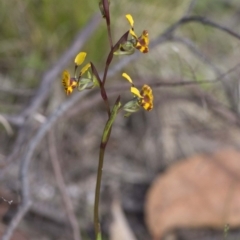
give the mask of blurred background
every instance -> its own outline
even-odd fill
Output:
[[[104,239],[116,240],[153,239],[223,239],[227,223],[231,226],[226,239],[239,239],[240,216],[239,171],[232,174],[238,168],[240,139],[240,87],[239,83],[240,63],[240,2],[236,0],[148,0],[128,0],[116,1],[112,0],[110,6],[112,35],[115,43],[130,28],[124,14],[133,14],[135,31],[139,36],[144,29],[148,30],[151,43],[149,53],[115,57],[110,67],[106,87],[112,105],[120,93],[123,104],[131,98],[126,81],[121,76],[122,72],[127,72],[139,88],[145,83],[153,87],[154,99],[154,109],[150,112],[140,111],[125,119],[122,112],[117,117],[106,152],[104,165],[100,208]],[[73,73],[75,55],[80,51],[87,51],[87,61],[92,61],[102,75],[109,49],[106,25],[98,9],[98,1],[64,0],[0,0],[0,189],[0,215],[1,219],[0,236],[6,230],[21,202],[21,184],[19,177],[24,158],[31,148],[32,154],[27,174],[30,184],[30,193],[33,204],[24,219],[20,223],[13,239],[54,240],[75,239],[59,185],[59,179],[54,169],[59,164],[65,183],[65,192],[71,201],[83,240],[94,239],[93,210],[98,154],[101,136],[107,117],[104,105],[97,90],[80,92],[75,91],[73,95],[66,97],[61,82],[61,73],[65,69]],[[185,23],[178,20],[190,16],[200,16],[197,21],[190,20]],[[162,199],[170,193],[174,193],[183,188],[180,195]],[[204,201],[200,204],[202,196],[206,196],[213,205],[207,205]],[[189,165],[197,159],[199,167],[192,169]],[[211,167],[205,164],[214,161],[218,163]],[[200,185],[203,191],[200,195],[197,189]],[[190,221],[181,221],[191,215]],[[196,200],[188,203],[189,196]],[[218,202],[222,203],[218,208],[214,208]],[[183,174],[178,175],[178,166]],[[177,174],[167,175],[175,170]],[[171,185],[174,181],[182,184]],[[203,214],[206,209],[210,216]],[[48,129],[42,130],[50,122]],[[161,178],[165,181],[162,187]],[[203,173],[204,168],[210,170]],[[161,217],[167,215],[167,220]],[[190,210],[185,209],[184,203]]]

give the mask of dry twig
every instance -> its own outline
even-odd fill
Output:
[[[49,132],[48,136],[49,146],[49,150],[51,162],[53,167],[56,180],[59,189],[63,200],[68,217],[73,231],[74,240],[81,240],[80,234],[80,230],[78,222],[76,217],[74,213],[74,210],[72,202],[69,196],[68,195],[66,188],[66,184],[65,184],[59,160],[56,147],[56,143],[53,130]]]

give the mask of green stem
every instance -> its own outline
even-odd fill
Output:
[[[101,181],[102,175],[102,171],[104,159],[104,156],[106,144],[103,148],[101,145],[99,155],[99,162],[97,176],[96,186],[95,193],[94,213],[94,221],[95,229],[96,239],[100,238],[99,237],[99,233],[101,236],[101,229],[99,221],[99,205],[100,193]]]
[[[101,229],[99,219],[99,207],[100,191],[101,185],[102,173],[104,158],[105,151],[111,132],[112,125],[114,121],[121,106],[120,99],[120,97],[118,97],[108,120],[106,123],[103,133],[100,147],[99,156],[99,162],[98,166],[97,177],[95,193],[94,212],[94,224],[95,228],[96,240],[100,240],[102,239],[101,234]]]

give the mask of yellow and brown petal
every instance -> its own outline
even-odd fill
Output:
[[[136,49],[137,49],[143,53],[147,53],[149,51],[148,44],[149,46],[149,41],[148,34],[147,30],[144,30],[142,34],[138,39],[138,40],[136,44]]]
[[[76,87],[77,85],[77,81],[76,80],[72,78],[71,80],[70,78],[70,84],[65,90],[66,94],[69,95],[71,94]]]
[[[63,70],[62,77],[62,83],[64,87],[64,89],[67,95],[70,95],[73,91],[75,87],[76,89],[77,83],[77,82],[75,78],[71,78],[69,73],[66,69],[64,72]]]
[[[151,87],[147,85],[143,85],[142,89],[141,89],[140,93],[142,97],[143,98],[139,98],[139,103],[144,109],[148,111],[152,110],[153,106],[153,97],[154,99]]]

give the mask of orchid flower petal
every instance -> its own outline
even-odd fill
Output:
[[[82,68],[80,72],[80,76],[81,76],[90,68],[91,64],[89,63],[87,64]]]
[[[62,83],[65,89],[66,88],[70,85],[70,73],[66,70],[64,70],[62,74]]]
[[[127,14],[126,17],[131,27],[132,29],[134,25],[134,21],[131,15],[129,14]]]
[[[140,93],[138,89],[135,87],[131,87],[130,92],[131,90],[131,93],[139,98],[143,98]]]
[[[132,80],[128,74],[124,73],[123,72],[122,77],[123,77],[127,80],[132,84],[133,84]]]
[[[87,54],[86,52],[80,52],[80,54],[79,52],[75,58],[75,61],[74,61],[77,66],[81,65],[84,61]]]

